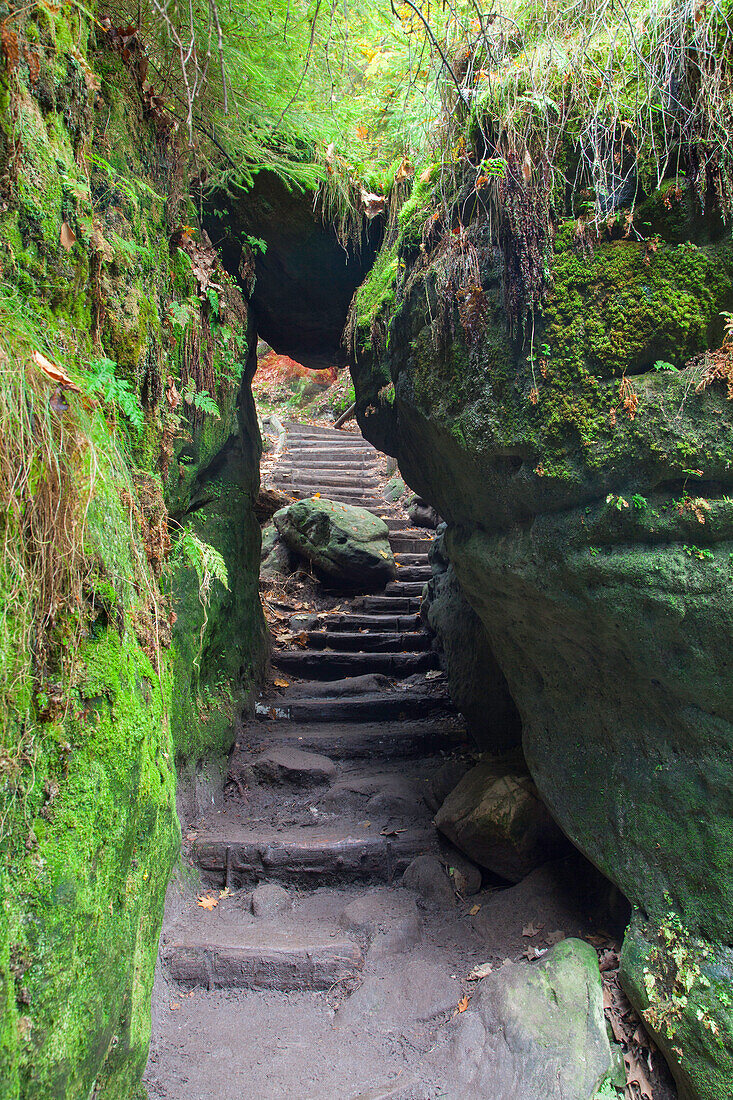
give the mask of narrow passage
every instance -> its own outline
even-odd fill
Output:
[[[467,1059],[459,1024],[474,992],[477,965],[493,969],[541,954],[556,940],[589,932],[593,899],[576,889],[580,880],[573,857],[539,868],[514,887],[481,871],[440,835],[433,823],[436,810],[475,761],[462,720],[451,705],[435,645],[419,614],[433,533],[413,528],[405,511],[382,496],[379,453],[359,435],[292,423],[272,482],[294,499],[318,497],[366,508],[386,521],[398,576],[377,593],[350,596],[324,589],[318,613],[292,615],[282,643],[274,649],[272,686],[240,733],[222,790],[201,780],[184,821],[184,860],[195,869],[195,881],[170,887],[153,1008],[153,1041],[146,1082],[151,1096],[171,1100],[388,1100],[434,1100],[456,1096]]]

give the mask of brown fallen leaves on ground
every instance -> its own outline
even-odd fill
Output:
[[[616,1041],[621,1044],[626,1072],[626,1095],[629,1100],[654,1100],[653,1089],[651,1081],[653,1044],[643,1027],[640,1020],[621,987],[619,979],[619,960],[617,950],[611,946],[599,949],[599,963],[602,975],[604,1011]]]

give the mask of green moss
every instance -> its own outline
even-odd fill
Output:
[[[372,332],[373,323],[382,311],[394,304],[396,297],[396,284],[399,270],[398,247],[396,241],[390,245],[385,245],[381,250],[369,275],[356,294],[355,302],[357,331],[360,344],[367,349],[371,348]]]

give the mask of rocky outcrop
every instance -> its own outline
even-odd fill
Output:
[[[177,171],[186,171],[170,127],[156,110],[145,108],[129,59],[140,55],[135,41],[122,58],[91,14],[31,6],[15,13],[9,39],[15,60],[4,52],[0,109],[0,222],[4,290],[0,301],[0,359],[15,366],[0,383],[4,518],[0,603],[14,610],[2,617],[3,676],[0,679],[0,1088],[3,1097],[82,1097],[127,1100],[138,1095],[150,1036],[150,999],[167,880],[180,843],[175,803],[174,756],[209,752],[217,690],[232,702],[263,659],[261,616],[257,602],[259,527],[250,515],[256,493],[259,435],[248,389],[248,349],[252,336],[247,307],[204,237],[189,227],[194,215],[183,210]],[[243,646],[223,645],[220,614],[248,631]],[[213,548],[232,580],[228,588],[205,571]],[[171,551],[171,527],[178,547],[199,548],[193,556]],[[23,118],[23,147],[15,142],[18,119]]]
[[[250,294],[260,335],[281,354],[292,355],[300,364],[319,369],[343,360],[341,336],[352,294],[372,264],[380,235],[379,221],[364,227],[364,239],[360,248],[342,247],[333,229],[314,212],[314,192],[288,187],[275,173],[263,170],[256,175],[248,192],[237,202],[228,194],[212,194],[209,204],[210,211],[223,206],[227,211],[226,227],[213,215],[205,220],[213,240],[217,243],[228,271],[240,279]],[[248,238],[256,242],[253,249],[247,247]]]
[[[273,521],[283,540],[290,550],[308,561],[321,576],[340,587],[365,591],[382,588],[395,575],[396,567],[389,541],[389,532],[385,522],[365,509],[319,497],[298,501],[275,513]]]
[[[676,191],[653,206],[654,237],[637,241],[602,233],[585,249],[570,224],[558,227],[550,264],[553,281],[527,344],[515,343],[505,325],[500,265],[483,222],[466,229],[481,264],[481,323],[467,331],[454,308],[438,333],[442,252],[420,254],[406,246],[386,351],[364,346],[353,367],[362,431],[396,456],[406,481],[448,521],[445,548],[462,590],[481,622],[522,718],[524,754],[539,792],[567,836],[629,897],[635,913],[624,959],[626,987],[656,1033],[685,1097],[713,1097],[733,1076],[730,1035],[733,991],[726,946],[733,940],[733,859],[731,806],[733,717],[730,677],[733,606],[727,596],[733,537],[732,481],[733,410],[724,380],[730,349],[695,359],[722,342],[721,312],[733,301],[733,248],[720,223],[697,220],[694,241],[682,234]],[[663,929],[672,919],[685,942],[699,944],[714,978],[678,968]],[[708,979],[717,992],[697,1015]],[[691,983],[694,991],[674,1001],[678,981]],[[656,992],[647,1006],[648,967]],[[659,1023],[675,1003],[668,1029]]]

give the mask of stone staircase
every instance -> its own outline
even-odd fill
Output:
[[[305,644],[274,651],[273,663],[288,686],[259,703],[256,718],[246,725],[230,761],[228,799],[196,822],[188,836],[188,852],[216,904],[212,910],[190,906],[166,928],[162,956],[170,978],[187,987],[289,990],[353,989],[369,957],[370,941],[343,916],[350,902],[381,886],[395,896],[393,942],[400,943],[400,921],[405,922],[400,877],[417,855],[439,852],[439,840],[423,792],[451,755],[465,748],[464,726],[451,707],[436,654],[419,616],[422,587],[429,574],[427,534],[410,529],[404,512],[381,497],[377,453],[361,436],[292,424],[275,483],[296,497],[314,494],[369,508],[387,521],[400,576],[380,594],[340,599],[340,611],[322,614],[306,633]]]

